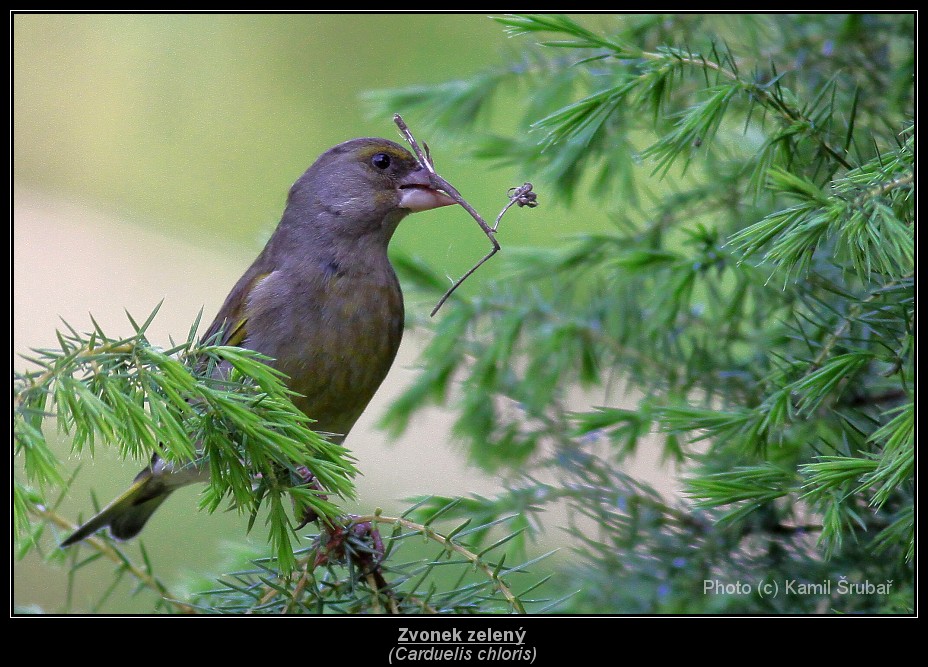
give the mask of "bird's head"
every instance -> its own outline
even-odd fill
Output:
[[[423,211],[456,203],[448,195],[430,185],[428,172],[407,149],[392,141],[378,138],[362,138],[347,141],[328,150],[297,180],[290,190],[285,217],[304,225],[308,220],[317,225],[324,225],[329,232],[342,236],[360,236],[372,233],[382,234],[387,242],[400,220],[411,212]]]

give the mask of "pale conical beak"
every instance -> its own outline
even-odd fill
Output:
[[[414,212],[424,211],[457,203],[453,199],[443,192],[432,187],[429,180],[429,173],[424,167],[411,173],[402,180],[398,186],[400,197],[398,207],[408,209]]]

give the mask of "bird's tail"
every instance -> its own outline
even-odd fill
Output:
[[[110,503],[97,514],[79,528],[59,546],[66,547],[76,543],[88,537],[104,527],[109,527],[110,534],[116,539],[123,540],[131,538],[138,534],[151,516],[176,487],[170,487],[164,483],[160,476],[153,473],[151,468],[147,468],[138,475],[130,488]]]

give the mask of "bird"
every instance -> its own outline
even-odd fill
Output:
[[[455,204],[455,199],[431,184],[430,171],[403,146],[388,139],[367,137],[342,142],[321,154],[290,188],[281,219],[262,251],[234,286],[201,339],[254,350],[269,358],[266,362],[283,373],[295,405],[314,421],[313,428],[340,445],[385,379],[398,350],[404,329],[404,303],[400,284],[388,257],[388,245],[398,225],[408,214]],[[150,464],[137,475],[130,487],[61,543],[61,548],[73,545],[106,527],[117,541],[134,538],[170,494],[182,486],[209,480],[204,467],[172,465],[155,453]]]

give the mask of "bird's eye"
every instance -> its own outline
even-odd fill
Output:
[[[391,160],[390,156],[384,153],[378,153],[373,156],[371,160],[372,164],[379,169],[383,170],[388,168],[391,164]]]

